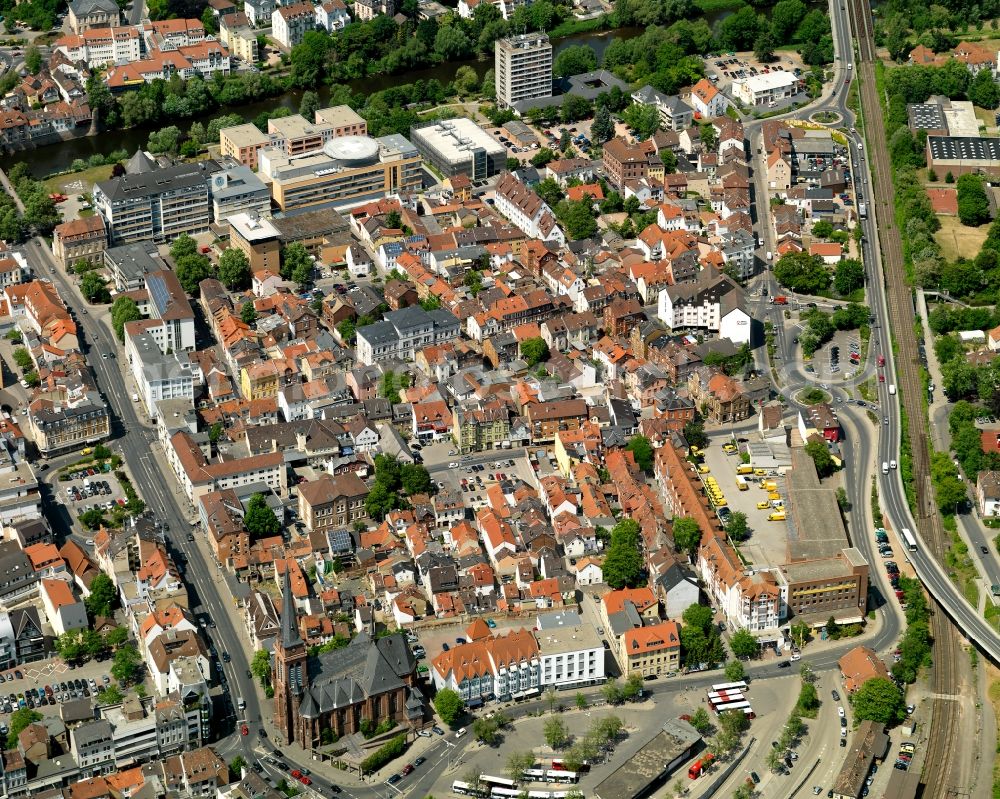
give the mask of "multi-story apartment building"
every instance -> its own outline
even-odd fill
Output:
[[[748,570],[743,566],[736,552],[724,539],[714,536],[704,543],[699,552],[699,569],[706,592],[726,618],[729,625],[735,629],[745,629],[758,635],[776,631],[784,617],[782,595],[786,589],[785,581],[777,571]]]
[[[62,37],[54,43],[55,50],[62,53],[74,63],[84,62],[91,69],[98,69],[111,65],[122,65],[141,60],[143,52],[143,43],[140,30],[135,27],[99,27],[90,29],[80,34],[72,34]]]
[[[623,191],[626,182],[647,178],[663,179],[664,167],[659,155],[649,142],[641,142],[637,144],[631,144],[620,138],[614,138],[605,143],[603,150],[603,160],[605,172],[609,180],[618,191]]]
[[[333,126],[320,121],[313,122],[298,114],[268,120],[268,135],[271,141],[271,146],[278,149],[288,156],[295,156],[320,150],[333,137]],[[288,5],[287,9],[295,7]]]
[[[362,365],[371,366],[377,361],[396,359],[407,361],[413,359],[415,352],[427,346],[451,340],[459,335],[460,329],[459,322],[450,312],[440,309],[428,312],[418,305],[386,313],[383,320],[361,328],[357,332],[357,358]]]
[[[628,630],[618,638],[617,659],[624,675],[639,674],[646,678],[653,678],[675,673],[680,669],[680,627],[675,621],[667,620],[648,626],[644,626]]]
[[[570,399],[533,403],[524,408],[533,443],[553,442],[557,433],[561,430],[577,430],[589,417],[587,402],[582,399]]]
[[[194,401],[195,378],[191,362],[184,353],[173,350],[166,352],[160,349],[154,337],[143,329],[142,321],[125,326],[125,352],[139,396],[150,419],[156,420],[159,416],[158,405],[161,400],[184,399]]]
[[[96,214],[94,216],[77,219],[60,224],[54,228],[52,247],[53,254],[64,268],[68,269],[81,259],[91,263],[100,264],[108,242],[107,233],[103,218]]]
[[[437,656],[432,663],[431,674],[437,689],[450,688],[457,691],[468,706],[475,707],[492,698],[503,702],[538,694],[541,688],[541,664],[538,644],[531,632],[522,628],[502,636],[492,636],[484,623],[488,633],[465,644],[457,645]]]
[[[287,472],[282,451],[270,452],[218,462],[211,462],[191,434],[184,430],[171,435],[166,451],[167,459],[189,501],[193,503],[201,496],[211,491],[223,490],[228,488],[239,489],[262,482],[281,497],[287,493]]]
[[[552,46],[546,33],[529,33],[501,39],[495,42],[495,65],[497,105],[501,108],[510,108],[519,102],[552,96]]]
[[[268,220],[245,214],[237,214],[229,218],[231,245],[242,251],[247,256],[253,273],[266,269],[277,276],[280,272],[280,262],[281,242],[280,231]]]
[[[144,320],[145,330],[153,336],[161,351],[194,351],[196,347],[194,319],[194,313],[187,296],[175,273],[170,270],[164,269],[146,275],[144,280],[149,299],[149,311],[150,319]]]
[[[73,0],[68,6],[68,20],[71,30],[78,35],[93,28],[107,27],[116,25],[120,20],[120,10],[115,0]]]
[[[457,404],[453,409],[452,437],[462,454],[499,447],[507,440],[509,446],[510,424],[509,413],[503,405],[498,403],[480,407],[478,402],[468,408]]]
[[[315,5],[315,23],[330,34],[343,29],[352,21],[344,0],[326,0]]]
[[[228,47],[232,57],[248,63],[256,63],[259,59],[259,44],[257,39],[256,32],[243,12],[224,15],[220,18],[220,30],[219,34],[221,42]]]
[[[107,720],[95,720],[74,728],[71,735],[71,753],[79,768],[81,776],[94,777],[112,772],[115,768],[113,729]]]
[[[421,158],[415,147],[404,136],[393,134],[374,139],[360,136],[348,136],[330,139],[317,153],[293,157],[275,147],[259,151],[258,160],[262,176],[271,181],[273,203],[284,212],[318,206],[344,207],[383,198],[388,194],[414,192],[422,185]]]
[[[565,236],[550,208],[538,194],[529,188],[511,173],[504,173],[497,184],[494,192],[496,209],[508,219],[528,237],[559,245],[565,244]]]
[[[285,48],[290,49],[301,43],[303,36],[307,31],[316,29],[316,18],[315,7],[308,3],[297,3],[277,8],[272,12],[272,37]]]
[[[667,287],[659,290],[657,311],[659,318],[672,330],[692,329],[709,331],[738,344],[749,343],[751,336],[751,319],[744,307],[745,303],[743,289],[727,275],[706,270],[698,274],[696,280]]]
[[[557,689],[567,689],[601,683],[606,679],[604,648],[601,638],[591,624],[584,624],[576,612],[570,610],[538,615],[535,636],[538,642],[540,665],[540,685],[544,688],[551,686]]]
[[[95,184],[93,195],[95,207],[107,226],[110,243],[143,240],[170,241],[182,234],[195,234],[208,230],[211,222],[208,182],[208,176],[218,170],[218,165],[212,161],[168,167],[138,174],[129,174]]]
[[[46,456],[75,449],[104,440],[110,435],[110,419],[106,405],[95,397],[72,405],[47,399],[37,399],[29,405],[28,418],[34,441],[40,453]]]
[[[370,490],[354,472],[346,472],[335,477],[325,473],[317,479],[299,485],[299,516],[309,532],[352,528],[355,522],[368,520],[364,502]]]

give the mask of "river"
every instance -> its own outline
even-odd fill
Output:
[[[135,150],[146,146],[150,131],[168,123],[164,122],[154,126],[102,132],[100,136],[80,138],[0,157],[0,167],[6,170],[15,163],[25,162],[36,177],[44,177],[53,173],[67,170],[75,159],[86,159],[95,154],[104,154],[120,149],[132,154]],[[493,58],[452,62],[398,74],[372,77],[348,83],[352,91],[371,93],[398,85],[424,80],[436,79],[443,84],[452,81],[459,66],[471,66],[481,78],[493,64]],[[572,45],[589,45],[594,49],[600,62],[606,49],[613,40],[633,38],[643,32],[638,27],[585,33],[563,37],[553,42],[555,54]],[[282,95],[236,108],[220,109],[213,114],[237,113],[249,121],[261,113],[280,107],[286,107],[294,110],[299,107],[302,90],[293,90]],[[317,89],[322,104],[329,96],[329,87],[322,86]],[[183,130],[190,121],[179,123]]]

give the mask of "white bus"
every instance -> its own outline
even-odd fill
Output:
[[[462,781],[454,781],[451,789],[453,793],[461,795],[475,796],[479,797],[484,795],[483,791],[475,789],[472,785]]]
[[[734,682],[712,685],[710,689],[714,692],[731,691],[746,691],[748,687],[747,683],[742,681]]]
[[[532,768],[533,769],[527,769],[523,771],[523,779],[526,780],[536,782],[545,782],[545,770]]]
[[[734,702],[713,706],[716,713],[721,714],[725,712],[732,711],[742,712],[750,718],[755,718],[755,715],[752,710],[750,703],[745,701],[740,702]]]
[[[911,531],[907,528],[902,528],[901,535],[905,544],[910,551],[917,551],[917,543]]]
[[[479,777],[480,783],[491,788],[497,787],[507,789],[512,789],[516,788],[516,781],[509,779],[500,777],[496,777],[489,775],[483,774]]]
[[[520,796],[522,792],[515,789],[511,789],[495,787],[490,792],[491,799],[516,799]]]
[[[552,782],[563,784],[575,784],[578,780],[578,776],[576,772],[564,770],[551,770],[546,773],[546,780]]]

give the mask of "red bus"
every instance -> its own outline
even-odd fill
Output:
[[[696,779],[701,776],[703,772],[715,759],[713,754],[709,753],[702,758],[696,761],[689,769],[688,775],[691,780]]]

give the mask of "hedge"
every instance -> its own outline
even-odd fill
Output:
[[[376,771],[405,752],[408,747],[406,732],[391,739],[362,762],[360,767],[362,771],[370,773]]]

